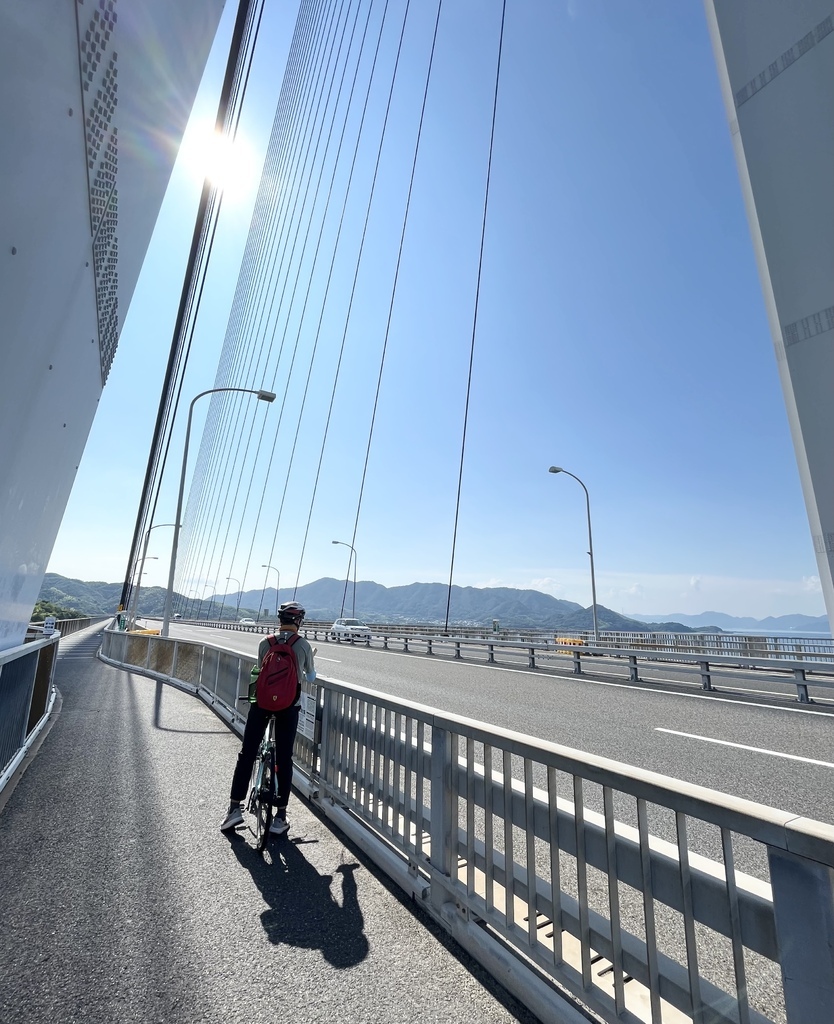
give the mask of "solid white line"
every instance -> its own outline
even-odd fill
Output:
[[[677,736],[699,740],[706,742],[740,749],[763,754],[826,767],[834,768],[834,763],[776,751],[718,739],[657,727],[655,731]]]
[[[316,653],[315,660],[318,661],[330,662],[340,664],[341,662],[340,660],[323,657],[317,654]]]

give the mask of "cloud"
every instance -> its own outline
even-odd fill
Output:
[[[819,577],[815,575],[802,578],[802,589],[807,592],[816,593],[821,592],[821,582]]]
[[[689,586],[690,590],[699,591],[701,590],[701,585],[702,581],[700,576],[691,576],[689,582]]]
[[[536,590],[553,595],[563,593],[565,588],[562,583],[551,577],[530,580],[529,587]]]
[[[476,588],[494,588],[511,586],[511,584],[507,584],[503,579],[493,577],[489,579],[478,581],[468,584]]]

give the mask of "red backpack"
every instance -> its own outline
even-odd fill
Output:
[[[297,659],[292,647],[299,638],[298,634],[292,634],[285,643],[272,636],[268,636],[269,649],[265,655],[256,681],[256,703],[260,708],[270,711],[278,711],[288,708],[294,704],[299,697],[300,685]]]

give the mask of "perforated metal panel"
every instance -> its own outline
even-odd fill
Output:
[[[0,363],[0,507],[0,650],[20,643],[47,564],[163,196],[177,148],[223,6],[223,0],[20,0],[0,5],[0,85],[5,102],[0,163],[0,308],[3,315]]]
[[[93,7],[84,0],[78,0],[79,62],[83,92],[84,116],[89,188],[99,345],[102,383],[107,379],[117,347],[119,334],[118,275],[118,127],[114,122],[118,99],[118,54],[112,45],[118,17],[116,0],[101,0]]]

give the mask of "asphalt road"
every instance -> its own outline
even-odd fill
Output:
[[[239,741],[200,701],[163,684],[109,667],[93,658],[95,627],[62,640],[56,679],[62,702],[39,749],[3,796],[0,821],[0,1021],[18,1024],[135,1024],[321,1022],[480,1022],[536,1024],[534,1019],[436,929],[433,922],[387,884],[367,861],[296,797],[290,802],[291,838],[274,841],[265,861],[256,855],[247,832],[229,839],[218,831]]]

